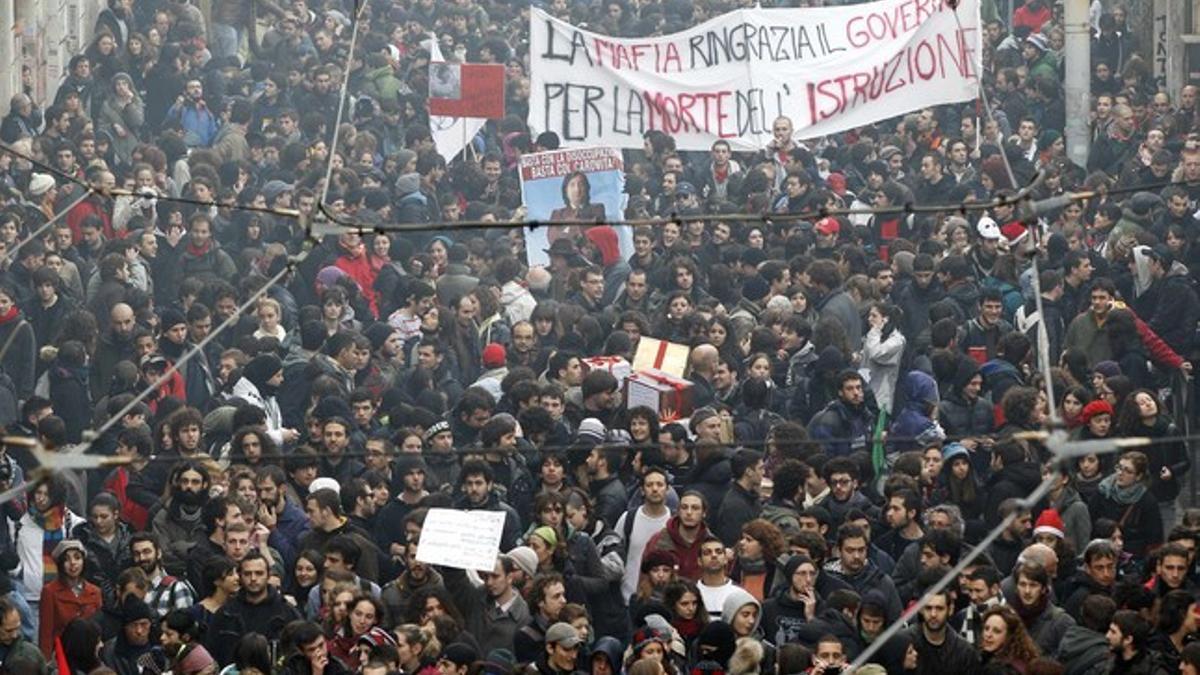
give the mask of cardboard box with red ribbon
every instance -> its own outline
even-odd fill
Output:
[[[618,386],[622,386],[625,380],[632,372],[632,366],[627,360],[619,356],[596,356],[581,359],[583,370],[585,375],[589,372],[594,369],[604,370],[610,372],[618,380]]]
[[[632,371],[639,371],[657,370],[677,378],[682,378],[686,370],[691,350],[688,346],[643,336],[639,340],[632,367]]]
[[[624,382],[625,408],[630,409],[640,406],[646,406],[658,413],[661,422],[666,423],[685,418],[691,415],[694,410],[693,385],[690,381],[655,369],[635,371]]]

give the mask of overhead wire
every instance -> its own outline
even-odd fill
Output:
[[[524,455],[534,452],[541,454],[566,455],[577,452],[589,451],[593,447],[611,448],[630,457],[640,452],[663,448],[661,443],[640,443],[625,441],[601,440],[593,446],[585,443],[572,444],[498,446],[457,445],[446,452],[425,447],[418,453],[395,448],[389,456],[390,460],[402,455],[420,455],[424,457],[466,456],[483,454]],[[1200,434],[1159,437],[1114,437],[1071,443],[1071,450],[1059,453],[1067,460],[1086,454],[1090,454],[1091,444],[1100,443],[1113,446],[1121,450],[1142,448],[1200,440]],[[834,438],[791,442],[773,441],[730,442],[725,446],[740,449],[766,450],[774,445],[792,449],[819,446],[824,450],[825,446],[852,442],[860,439]],[[338,455],[349,460],[378,456],[365,450],[346,450]],[[1027,441],[1044,441],[1049,435],[1039,432],[1028,432],[1013,437]],[[142,459],[151,462],[176,462],[178,457],[153,456]],[[216,446],[201,454],[218,459],[225,454]],[[884,441],[913,443],[920,439],[891,436]],[[117,420],[133,411],[136,404],[111,417]],[[237,448],[230,447],[228,455],[232,457],[242,456]],[[16,437],[2,437],[0,443],[15,442]],[[958,442],[967,437],[951,437],[944,442]],[[316,450],[322,449],[309,443],[298,443]],[[242,429],[231,430],[230,440]],[[785,449],[783,454],[787,455],[790,450]],[[1077,445],[1081,450],[1075,451]]]
[[[350,221],[337,214],[325,211],[332,231],[356,232],[362,234],[379,234],[412,232],[502,229],[515,229],[573,225],[649,226],[656,227],[687,222],[754,222],[763,223],[811,221],[830,216],[876,215],[880,216],[942,213],[964,215],[1004,206],[1019,207],[1023,204],[1049,203],[1057,207],[1071,202],[1089,199],[1102,195],[1116,195],[1159,190],[1167,187],[1193,185],[1188,180],[1180,179],[1159,181],[1129,186],[1067,192],[1041,200],[1034,200],[1031,194],[1004,196],[986,200],[931,204],[908,202],[899,205],[851,207],[822,207],[789,213],[776,212],[681,215],[677,213],[657,217],[613,219],[592,222],[560,219],[506,220],[461,220],[367,225]],[[149,195],[137,190],[92,186],[73,176],[0,143],[0,151],[29,162],[75,184],[110,198],[117,196],[151,197],[161,202],[273,215],[296,219],[303,215],[299,210],[274,207],[258,207],[247,204],[228,204],[179,196]]]

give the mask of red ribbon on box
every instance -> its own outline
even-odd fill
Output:
[[[665,358],[667,349],[671,343],[666,340],[661,340],[659,343],[653,366],[657,368],[661,366]]]
[[[639,371],[637,375],[645,377],[658,383],[672,387],[677,395],[677,400],[691,383],[687,381],[662,373],[650,371]],[[671,422],[681,418],[676,413],[668,417],[663,417],[660,411],[660,422]],[[665,351],[665,340],[660,347],[659,358],[661,359]]]
[[[596,356],[585,359],[585,362],[591,365],[595,365],[606,364],[615,365],[624,360],[623,357],[617,356]]]

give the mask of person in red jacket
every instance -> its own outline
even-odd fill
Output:
[[[1028,0],[1025,4],[1015,10],[1012,19],[1012,25],[1014,29],[1020,26],[1027,26],[1031,33],[1038,33],[1044,25],[1054,17],[1051,9],[1044,0]]]
[[[63,539],[56,544],[51,555],[57,570],[57,576],[43,587],[39,602],[39,646],[46,657],[51,658],[57,639],[69,622],[77,618],[88,618],[100,610],[102,605],[102,594],[99,587],[85,580],[83,576],[86,551],[82,543],[74,539]]]
[[[644,556],[654,551],[663,551],[673,553],[678,563],[677,573],[680,577],[695,581],[699,579],[701,575],[699,556],[700,547],[709,534],[704,522],[707,512],[707,504],[700,492],[690,491],[681,496],[677,514],[671,517],[664,528],[650,538],[644,550]]]
[[[366,252],[366,247],[359,234],[351,232],[340,235],[338,243],[340,254],[334,264],[339,269],[343,271],[356,282],[364,298],[368,301],[373,317],[378,317],[377,298],[374,286],[376,271],[372,266]]]

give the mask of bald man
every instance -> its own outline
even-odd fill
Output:
[[[691,370],[689,378],[693,383],[693,396],[694,406],[698,408],[710,405],[716,401],[716,394],[713,382],[719,362],[719,353],[716,347],[709,344],[703,344],[693,349],[690,356],[690,366]]]
[[[97,401],[108,393],[112,375],[118,362],[125,360],[136,361],[134,334],[136,327],[134,310],[127,303],[116,303],[109,312],[109,327],[100,338],[92,364],[90,383],[93,399]]]
[[[1028,546],[1023,550],[1012,573],[1001,582],[1001,589],[1007,603],[1014,604],[1017,600],[1017,575],[1023,563],[1030,562],[1037,563],[1046,569],[1051,581],[1050,590],[1050,601],[1057,604],[1054,588],[1057,581],[1059,562],[1058,556],[1053,549],[1043,544],[1036,543]]]

